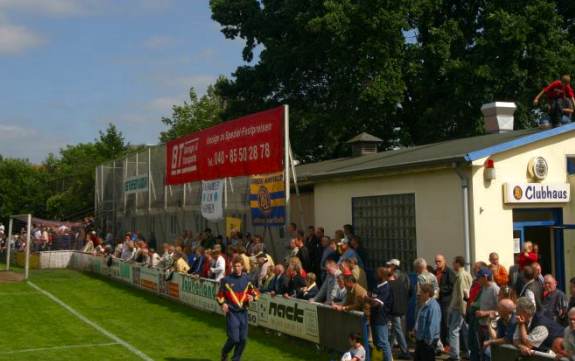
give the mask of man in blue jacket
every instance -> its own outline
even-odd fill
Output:
[[[217,297],[217,302],[219,303],[226,318],[227,334],[228,338],[221,352],[221,361],[228,361],[228,354],[234,349],[232,361],[240,361],[244,349],[246,344],[248,331],[248,306],[251,301],[257,300],[259,293],[250,282],[248,276],[243,271],[243,261],[241,257],[237,256],[232,259],[232,273],[221,280],[220,287]]]
[[[379,283],[373,291],[370,299],[371,307],[370,319],[373,333],[375,346],[383,351],[383,361],[392,361],[392,354],[389,339],[388,323],[393,305],[393,296],[391,288],[388,282],[389,276],[389,271],[383,267],[379,267],[376,275]]]
[[[435,292],[431,284],[421,284],[419,293],[421,307],[417,316],[415,328],[416,344],[414,359],[416,361],[435,361],[435,349],[440,338],[441,318],[441,309],[439,304],[434,297]]]

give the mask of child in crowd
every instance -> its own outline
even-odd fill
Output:
[[[361,342],[361,336],[358,334],[350,334],[349,338],[349,342],[351,347],[351,349],[342,356],[341,361],[365,361],[366,357],[366,352]]]

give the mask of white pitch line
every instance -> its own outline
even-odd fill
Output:
[[[68,305],[62,301],[52,294],[36,285],[33,282],[29,281],[27,283],[33,288],[47,297],[65,309],[70,313],[85,323],[91,326],[101,333],[117,343],[121,345],[142,359],[146,361],[154,361],[154,360],[138,349],[122,339],[108,331],[96,323],[90,320]]]
[[[119,345],[118,343],[115,342],[111,343],[90,344],[72,345],[68,345],[51,347],[37,348],[26,349],[9,351],[0,352],[0,355],[5,355],[23,353],[43,351],[60,350],[72,349],[81,348],[102,347],[107,346]]]

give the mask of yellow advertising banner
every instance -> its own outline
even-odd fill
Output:
[[[226,217],[226,235],[228,238],[231,237],[231,234],[233,230],[241,231],[241,225],[242,221],[241,218],[231,217]]]

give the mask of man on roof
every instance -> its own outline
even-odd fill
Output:
[[[567,122],[570,118],[575,100],[575,93],[570,83],[571,79],[569,74],[562,75],[560,80],[556,80],[552,82],[540,91],[540,92],[533,100],[534,105],[539,105],[539,99],[545,94],[547,97],[547,111],[553,126],[557,126]]]

